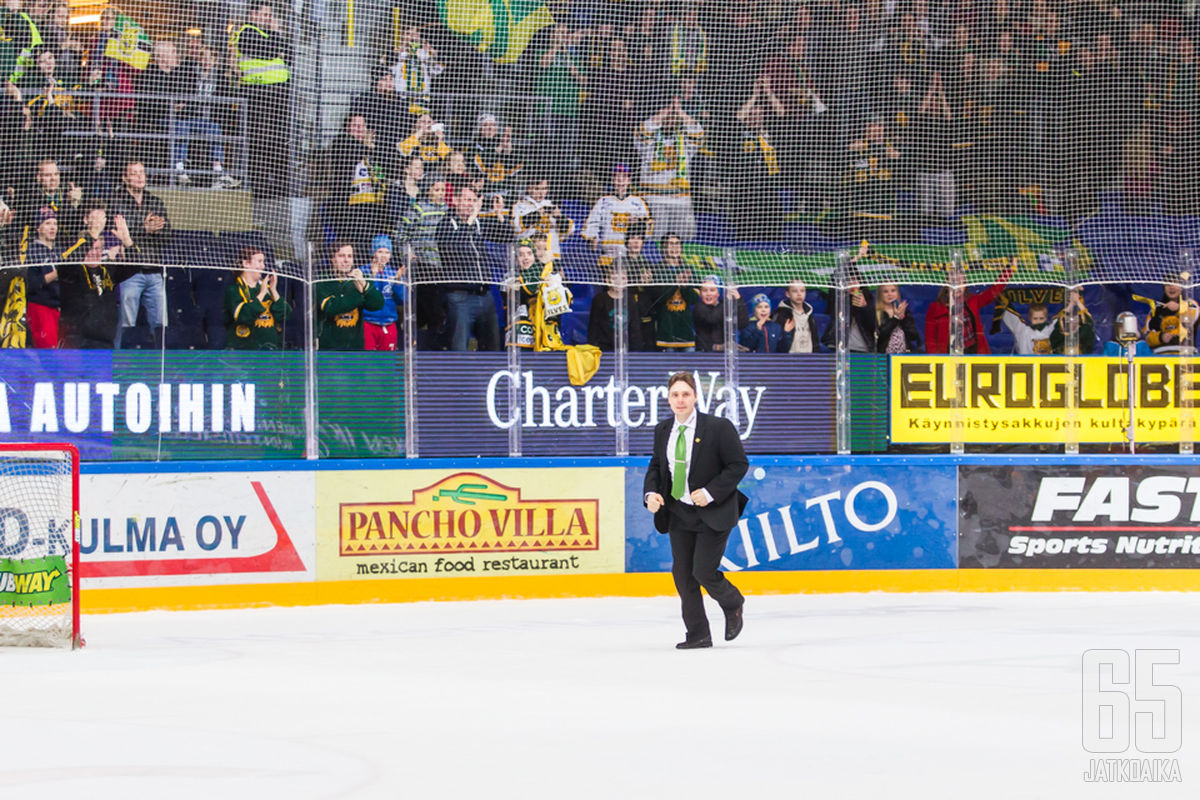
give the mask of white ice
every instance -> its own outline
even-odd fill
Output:
[[[1196,797],[1200,787],[1200,594],[959,594],[750,596],[742,638],[706,651],[675,651],[682,630],[673,598],[479,602],[85,616],[86,648],[81,651],[0,648],[0,799],[42,797],[298,800],[302,798],[822,798],[1021,798]],[[1182,784],[1090,784],[1082,779],[1092,757],[1083,747],[1082,654],[1092,648],[1180,650],[1180,666],[1157,668],[1156,681],[1180,686],[1183,696],[1183,746],[1178,754]]]

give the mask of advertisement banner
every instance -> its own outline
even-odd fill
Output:
[[[944,443],[951,440],[969,443],[1017,443],[1061,441],[1069,437],[1081,443],[1123,442],[1128,421],[1129,378],[1125,359],[1094,357],[1071,359],[1059,356],[1007,357],[982,357],[894,356],[891,374],[891,427],[893,443]],[[1177,442],[1187,430],[1192,430],[1190,408],[1181,408],[1181,399],[1195,405],[1200,398],[1194,377],[1181,370],[1179,357],[1138,358],[1136,362],[1134,415],[1137,442]],[[962,387],[956,402],[956,384]]]
[[[103,588],[275,582],[300,582],[314,579],[315,537],[312,501],[315,475],[311,472],[216,472],[212,473],[86,474],[81,476],[81,521],[80,544],[82,588]]]
[[[568,379],[565,353],[522,353],[518,369],[511,369],[504,353],[442,353],[417,359],[416,378],[419,446],[422,457],[509,455],[509,432],[518,428],[522,455],[614,455],[618,426],[627,425],[629,452],[649,453],[655,425],[670,415],[665,382],[677,370],[691,370],[697,382],[699,410],[723,416],[730,409],[746,450],[753,453],[829,452],[835,445],[834,361],[831,355],[784,356],[771,354],[742,357],[737,366],[737,386],[726,383],[724,355],[700,353],[630,353],[624,390],[617,385],[612,354],[603,354],[598,372],[584,386],[573,386]]]
[[[622,573],[625,553],[623,471],[620,467],[570,469],[419,470],[322,472],[317,474],[317,567],[320,580],[600,573]]]
[[[0,559],[0,606],[44,606],[71,602],[71,591],[67,565],[64,557],[59,555],[22,560]]]
[[[0,442],[66,442],[77,446],[84,461],[303,458],[305,454],[305,356],[301,352],[0,350]],[[391,353],[325,353],[318,360],[318,448],[323,457],[392,457],[403,453],[403,400],[401,355]],[[373,387],[369,408],[363,409],[363,386]]]
[[[957,563],[955,467],[755,465],[751,458],[751,469],[739,486],[750,500],[730,537],[722,565],[725,570],[826,570],[953,569]],[[670,571],[671,565],[670,538],[655,531],[652,516],[643,506],[644,467],[627,469],[626,500],[627,572]]]
[[[1148,466],[1020,466],[963,466],[959,468],[959,565],[966,568],[1098,568],[1175,569],[1200,567],[1200,467]]]

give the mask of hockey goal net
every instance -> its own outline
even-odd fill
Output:
[[[74,446],[62,444],[0,444],[0,645],[80,647],[78,525],[79,503],[79,454]]]

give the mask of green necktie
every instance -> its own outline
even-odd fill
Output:
[[[671,493],[673,498],[677,500],[682,498],[686,490],[687,449],[686,436],[686,426],[680,424],[675,449],[673,483]]]

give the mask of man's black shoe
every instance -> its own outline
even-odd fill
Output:
[[[676,649],[691,649],[708,648],[713,646],[711,635],[703,635],[705,636],[694,638],[688,637],[685,641],[681,642],[676,645]]]
[[[744,600],[737,608],[726,612],[725,641],[731,641],[739,635],[743,627],[743,620]]]

